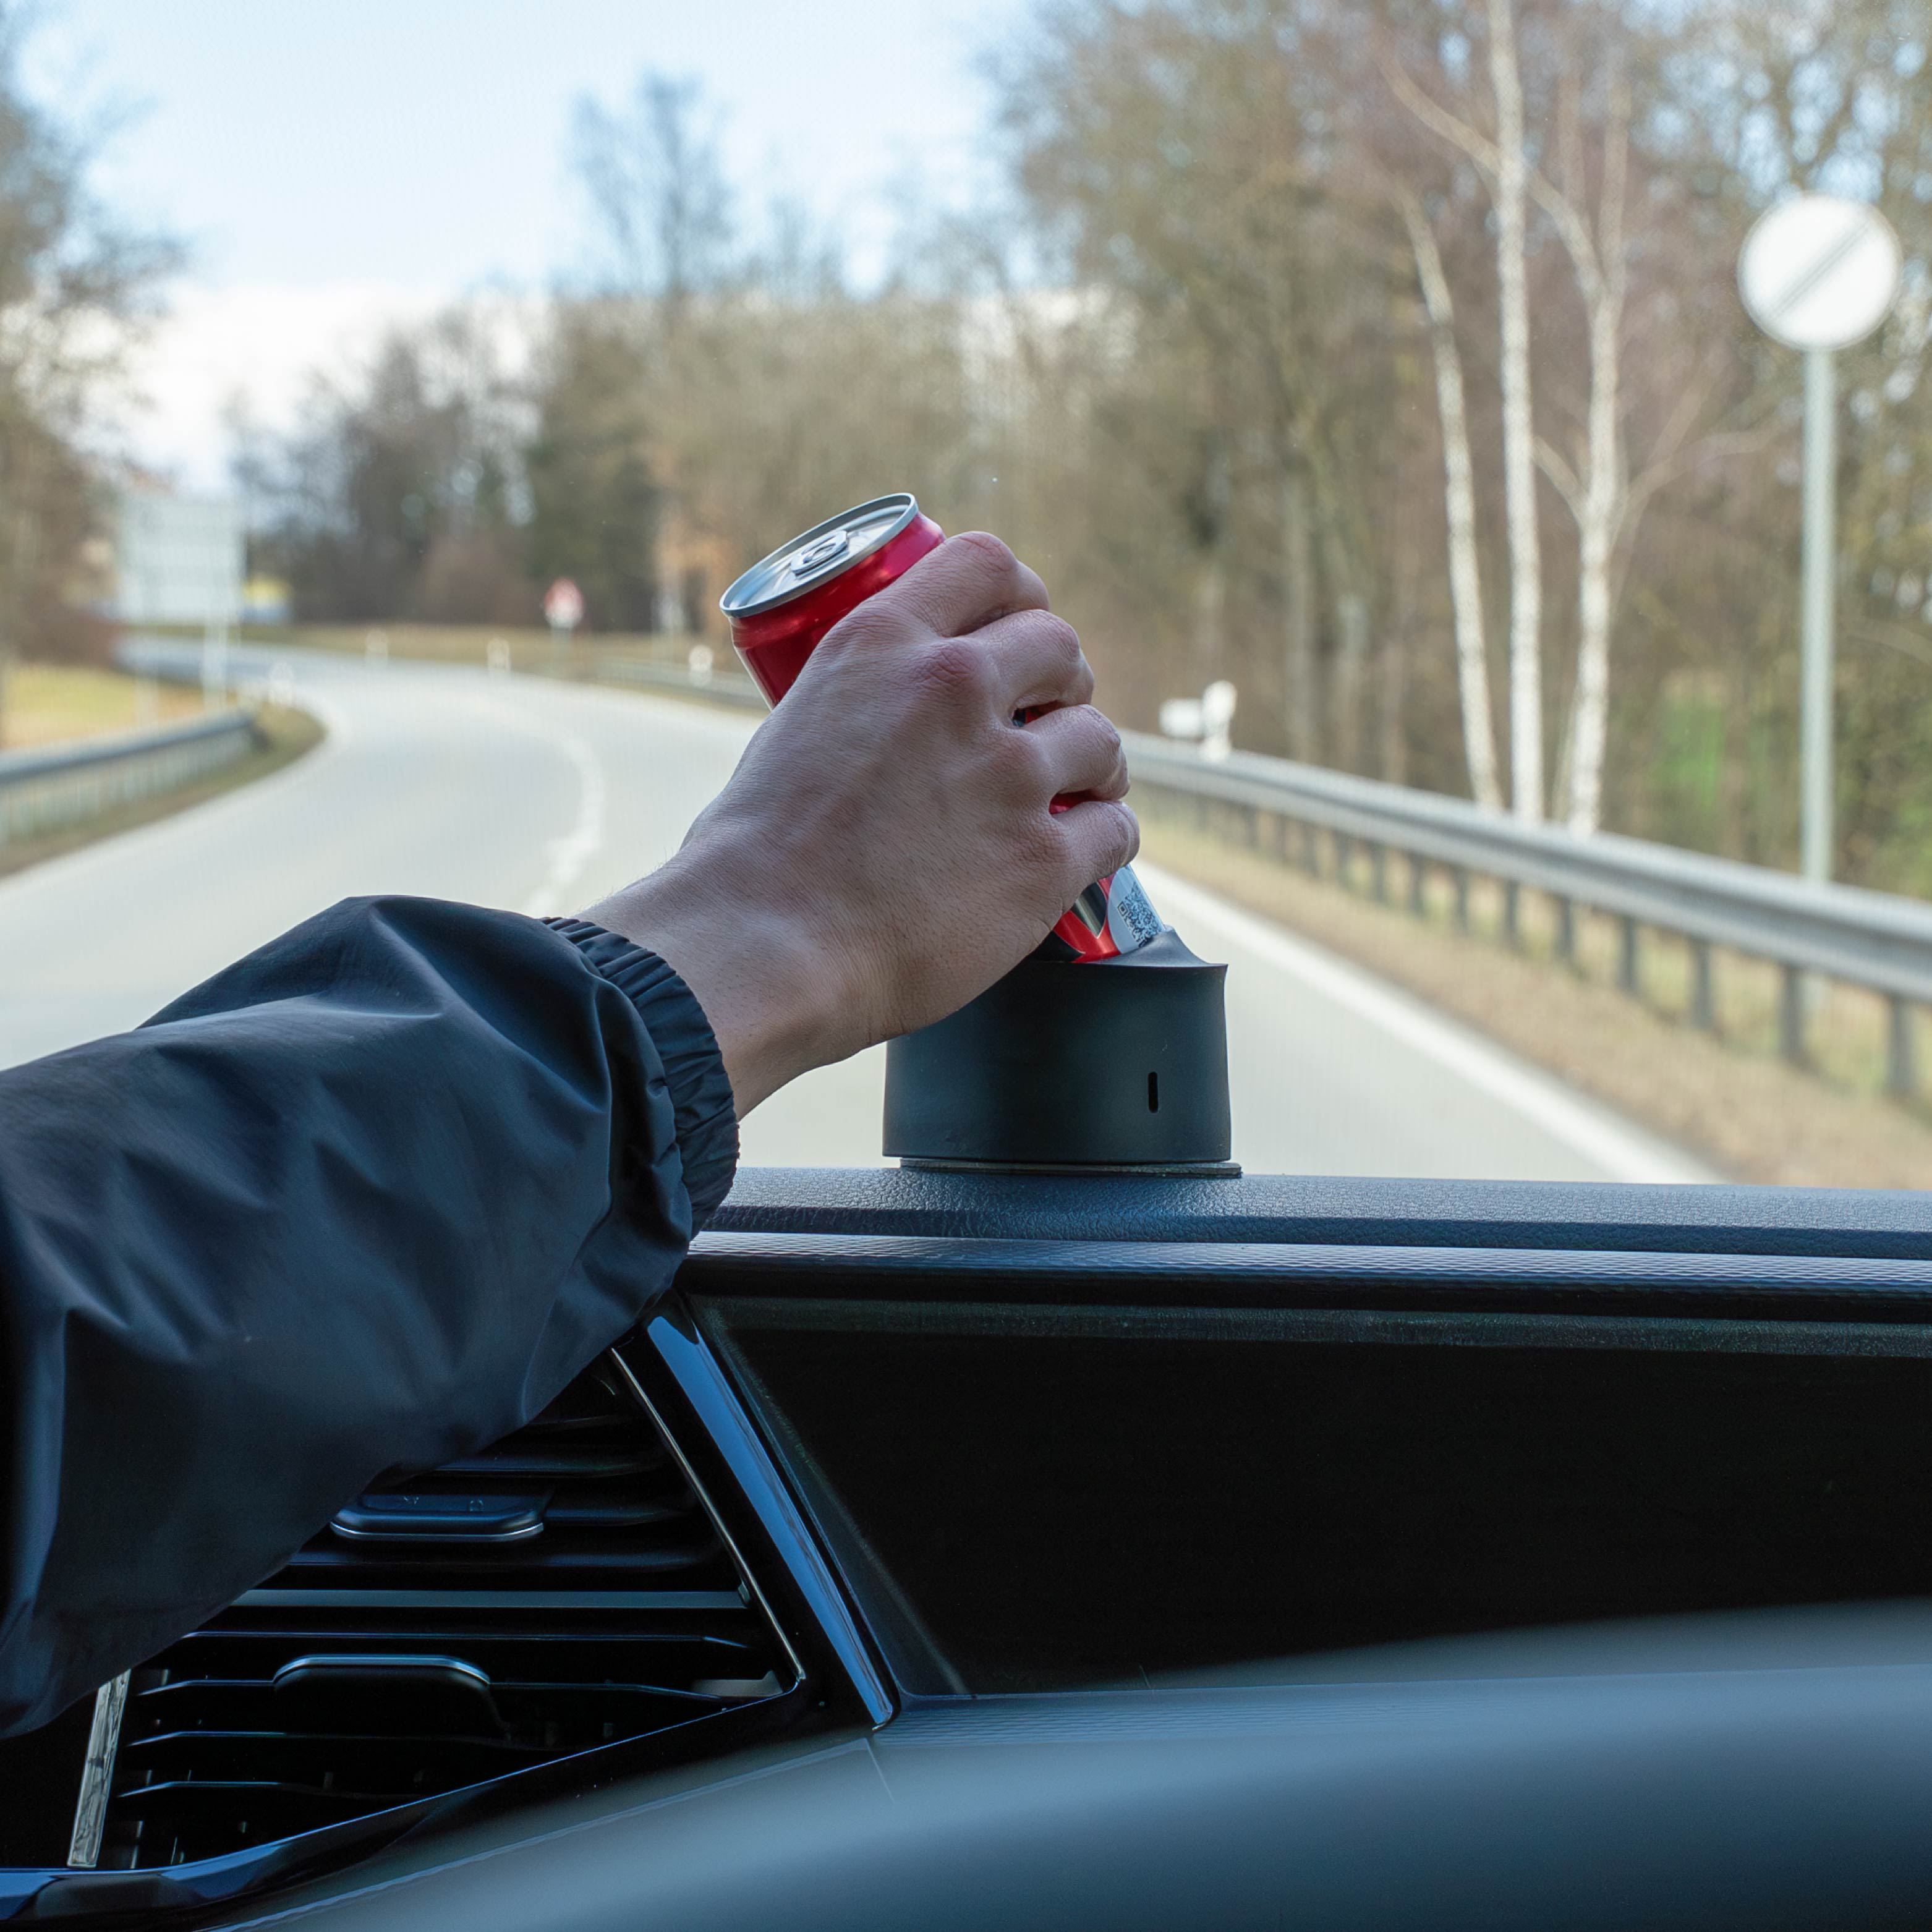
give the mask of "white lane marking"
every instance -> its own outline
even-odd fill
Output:
[[[602,848],[605,833],[607,789],[603,766],[587,740],[574,733],[546,730],[541,734],[552,740],[574,767],[579,783],[577,813],[570,830],[559,838],[548,842],[544,848],[548,868],[541,886],[526,901],[521,910],[528,916],[541,916],[566,910],[563,899],[591,858]]]
[[[1249,949],[1270,965],[1355,1014],[1532,1123],[1616,1180],[1661,1184],[1711,1182],[1720,1178],[1691,1158],[1623,1128],[1605,1112],[1573,1096],[1552,1077],[1514,1060],[1512,1057],[1354,967],[1201,888],[1136,859],[1136,872],[1149,887],[1156,907],[1184,929],[1219,928],[1234,945]]]
[[[578,783],[576,809],[569,829],[543,846],[546,868],[542,881],[519,908],[526,916],[538,917],[566,911],[568,890],[603,845],[606,832],[608,787],[602,763],[590,742],[579,734],[496,697],[472,694],[471,707],[512,730],[535,738],[561,754],[572,764]]]

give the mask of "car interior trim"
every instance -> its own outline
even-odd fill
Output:
[[[896,1715],[898,1703],[861,1630],[859,1622],[801,1510],[716,1358],[686,1312],[669,1304],[650,1318],[644,1332],[652,1350],[693,1410],[843,1672],[872,1726],[885,1725]],[[652,1415],[764,1610],[802,1676],[786,1628],[695,1472],[674,1427],[668,1425],[620,1346],[612,1352],[628,1384]]]

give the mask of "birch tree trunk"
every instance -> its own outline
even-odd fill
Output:
[[[1544,188],[1543,195],[1574,260],[1588,318],[1590,375],[1583,478],[1575,507],[1579,530],[1579,646],[1571,737],[1568,823],[1573,832],[1588,836],[1600,826],[1609,708],[1609,664],[1613,604],[1612,571],[1629,497],[1622,440],[1620,339],[1627,283],[1623,225],[1629,100],[1620,80],[1611,83],[1601,184],[1593,238],[1570,199]]]
[[[1454,332],[1453,302],[1432,231],[1418,200],[1406,190],[1398,196],[1409,233],[1430,332],[1443,451],[1450,585],[1462,725],[1472,796],[1486,808],[1501,810],[1504,804],[1497,770],[1475,519],[1475,503],[1462,364]]]
[[[1610,644],[1612,616],[1611,570],[1623,492],[1619,446],[1618,321],[1621,303],[1604,299],[1594,305],[1589,321],[1592,361],[1585,487],[1579,507],[1579,644],[1572,736],[1568,821],[1570,831],[1586,836],[1600,827],[1607,736]]]
[[[1523,107],[1512,0],[1487,0],[1490,75],[1496,103],[1498,128],[1495,200],[1500,316],[1500,373],[1503,416],[1504,488],[1511,580],[1510,637],[1510,712],[1513,810],[1520,820],[1539,820],[1544,814],[1544,766],[1540,648],[1541,587],[1526,261],[1528,169],[1524,149]]]

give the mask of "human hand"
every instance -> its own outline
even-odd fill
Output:
[[[1072,628],[1048,611],[1044,585],[995,538],[975,532],[950,538],[835,626],[750,743],[729,784],[694,824],[680,852],[659,870],[588,909],[584,916],[658,954],[690,985],[718,1036],[740,1117],[798,1073],[944,1018],[1031,952],[1082,888],[1131,860],[1139,842],[1118,732],[1090,703],[1094,680]],[[1070,793],[1080,801],[1056,813],[1051,801]]]

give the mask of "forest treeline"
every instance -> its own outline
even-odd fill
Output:
[[[712,108],[688,85],[650,74],[620,106],[583,105],[573,141],[601,249],[598,275],[532,306],[480,300],[389,338],[361,370],[322,380],[293,433],[245,436],[239,467],[257,518],[256,564],[290,580],[302,617],[529,622],[551,577],[575,578],[596,630],[718,632],[715,599],[732,574],[792,530],[881,489],[910,488],[946,527],[997,530],[1040,568],[1086,640],[1111,709],[1144,725],[1161,698],[1233,680],[1240,745],[1477,797],[1498,808],[1788,865],[1796,853],[1798,359],[1753,329],[1736,296],[1736,251],[1756,216],[1796,188],[1852,194],[1883,208],[1904,245],[1905,294],[1883,330],[1841,359],[1840,778],[1840,875],[1932,892],[1932,404],[1921,372],[1932,319],[1932,0],[1048,0],[992,63],[1004,194],[973,218],[910,217],[893,272],[858,284],[802,215],[746,221],[710,139]]]

